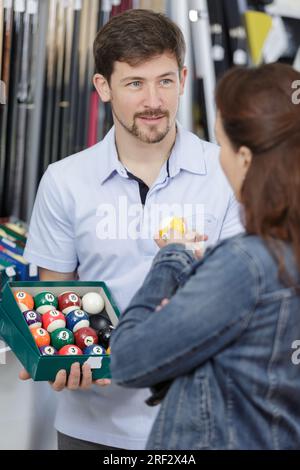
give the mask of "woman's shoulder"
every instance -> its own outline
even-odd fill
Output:
[[[224,240],[213,247],[207,249],[203,261],[204,263],[208,259],[214,259],[218,262],[230,267],[238,272],[247,270],[252,276],[260,279],[269,280],[271,284],[278,281],[278,270],[279,266],[275,253],[280,254],[287,268],[294,276],[298,277],[299,273],[295,264],[295,259],[291,244],[277,240],[267,241],[261,237],[244,233]]]
[[[251,266],[256,272],[261,271],[262,266],[266,265],[274,264],[274,259],[266,242],[259,236],[243,233],[221,241],[213,247],[209,247],[206,251],[203,259],[204,263],[206,259],[214,257],[223,260],[224,263],[231,265],[240,265],[240,269],[244,265],[248,268]]]

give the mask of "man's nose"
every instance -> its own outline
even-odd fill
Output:
[[[154,85],[150,85],[146,87],[144,99],[144,105],[149,108],[153,109],[157,109],[161,107],[162,103],[162,101],[161,92],[157,86]]]

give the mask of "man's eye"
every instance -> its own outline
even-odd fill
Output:
[[[135,81],[130,83],[127,85],[133,88],[139,88],[141,86],[141,82],[139,81]]]
[[[163,86],[167,86],[171,84],[172,84],[172,80],[168,79],[163,79],[161,82]]]

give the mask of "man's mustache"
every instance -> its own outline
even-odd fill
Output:
[[[161,110],[155,109],[157,110],[149,110],[145,111],[142,113],[136,113],[133,118],[137,118],[141,117],[143,118],[147,117],[151,118],[162,117],[169,117],[169,112],[165,110]]]

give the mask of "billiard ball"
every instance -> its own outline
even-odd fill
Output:
[[[65,328],[60,328],[51,333],[51,344],[58,350],[60,350],[63,346],[71,344],[75,343],[74,342],[74,337],[73,333],[69,330]]]
[[[88,346],[84,348],[83,353],[85,355],[105,355],[106,353],[105,349],[102,346],[98,345],[94,345],[96,344],[89,346]]]
[[[61,355],[82,355],[82,353],[81,349],[77,346],[73,344],[68,344],[70,345],[66,345],[59,350],[58,354]]]
[[[14,292],[14,297],[20,308],[22,312],[30,310],[33,310],[34,306],[34,301],[32,296],[26,292],[24,291],[16,291],[18,292]]]
[[[66,291],[59,295],[58,300],[58,307],[61,312],[66,315],[75,309],[80,309],[81,305],[81,300],[79,296],[75,293],[70,291]]]
[[[52,309],[53,310],[57,309],[58,305],[58,301],[56,297],[50,292],[44,291],[46,292],[41,292],[34,297],[35,308],[38,313],[43,314],[47,312]]]
[[[49,346],[50,344],[50,336],[48,332],[44,329],[39,327],[35,327],[30,330],[34,339],[36,344],[39,348],[45,346]]]
[[[107,327],[102,329],[98,331],[98,336],[99,344],[103,346],[106,350],[109,346],[110,337],[114,328],[110,326]]]
[[[85,327],[89,327],[90,325],[89,317],[87,313],[80,309],[75,309],[67,314],[66,318],[67,328],[72,331],[75,332],[80,329]]]
[[[33,310],[28,310],[23,312],[23,316],[24,316],[26,322],[30,329],[34,327],[42,327],[42,320],[41,315]]]
[[[49,345],[50,346],[44,346],[39,348],[41,355],[46,356],[50,356],[57,355],[58,353],[56,349],[53,346]]]
[[[180,238],[186,233],[186,224],[183,218],[181,217],[168,217],[163,221],[161,225],[161,229],[159,231],[159,238],[165,239],[166,240],[170,237],[170,233],[173,232],[177,234],[179,239]]]
[[[66,321],[65,317],[62,312],[61,312],[57,310],[49,310],[49,311],[43,314],[42,317],[43,328],[47,330],[50,334],[54,331],[59,328],[64,328],[66,325]]]
[[[105,305],[104,301],[102,297],[99,293],[93,292],[89,292],[82,297],[82,309],[91,315],[100,313],[103,309]]]
[[[99,330],[107,327],[112,325],[112,324],[109,318],[105,315],[101,313],[101,314],[90,315],[90,326],[98,332]]]
[[[111,354],[111,350],[110,346],[109,346],[106,351],[106,354],[109,355]]]
[[[74,336],[76,345],[80,348],[83,349],[88,346],[99,343],[98,342],[98,338],[97,334],[95,330],[89,327],[85,327],[87,328],[82,328],[75,332]]]

